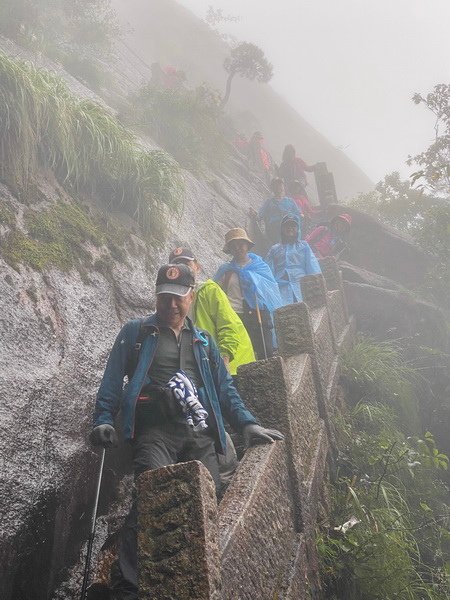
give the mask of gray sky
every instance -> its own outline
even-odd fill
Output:
[[[241,18],[240,22],[221,25],[221,30],[232,34],[240,41],[251,41],[261,46],[274,66],[275,74],[271,84],[280,93],[319,131],[351,157],[375,182],[389,172],[399,170],[405,178],[412,170],[404,164],[408,154],[414,154],[426,149],[433,137],[433,118],[424,107],[415,105],[410,101],[414,92],[428,93],[436,83],[450,83],[450,0],[178,0],[203,18],[209,5]]]

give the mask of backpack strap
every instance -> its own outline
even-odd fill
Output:
[[[225,293],[227,294],[230,282],[231,276],[232,278],[233,271],[229,270],[224,274],[223,280],[223,284],[221,286]]]
[[[130,381],[134,374],[136,367],[138,363],[140,351],[144,340],[148,333],[148,328],[144,326],[144,318],[139,319],[139,324],[136,339],[129,357],[127,365],[127,370],[128,380]]]

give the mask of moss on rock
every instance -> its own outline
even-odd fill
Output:
[[[11,231],[1,240],[0,251],[1,256],[15,268],[21,263],[40,271],[52,266],[66,271],[73,267],[84,270],[88,267],[92,267],[95,260],[89,248],[89,244],[98,248],[105,247],[106,256],[110,256],[117,260],[125,260],[125,253],[122,246],[126,243],[126,236],[118,227],[109,225],[106,232],[97,217],[93,217],[81,206],[66,202],[59,202],[44,210],[28,209],[24,215],[25,232],[13,226]]]

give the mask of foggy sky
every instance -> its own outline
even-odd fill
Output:
[[[275,76],[270,84],[288,99],[305,119],[356,162],[375,182],[389,172],[399,170],[405,178],[413,170],[404,164],[408,155],[425,150],[433,138],[433,117],[424,107],[414,105],[410,100],[414,92],[426,94],[436,83],[450,83],[450,0],[249,0],[177,0],[201,17],[205,16],[208,5],[223,9],[224,13],[242,17],[240,22],[221,25],[221,29],[232,34],[240,41],[251,41],[261,46],[274,66]]]

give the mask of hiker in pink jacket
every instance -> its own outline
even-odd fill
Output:
[[[328,226],[324,225],[317,226],[307,235],[305,239],[313,250],[317,258],[323,258],[329,256],[334,256],[338,257],[343,253],[347,246],[346,239],[350,231],[352,219],[350,214],[343,213],[333,218]]]

